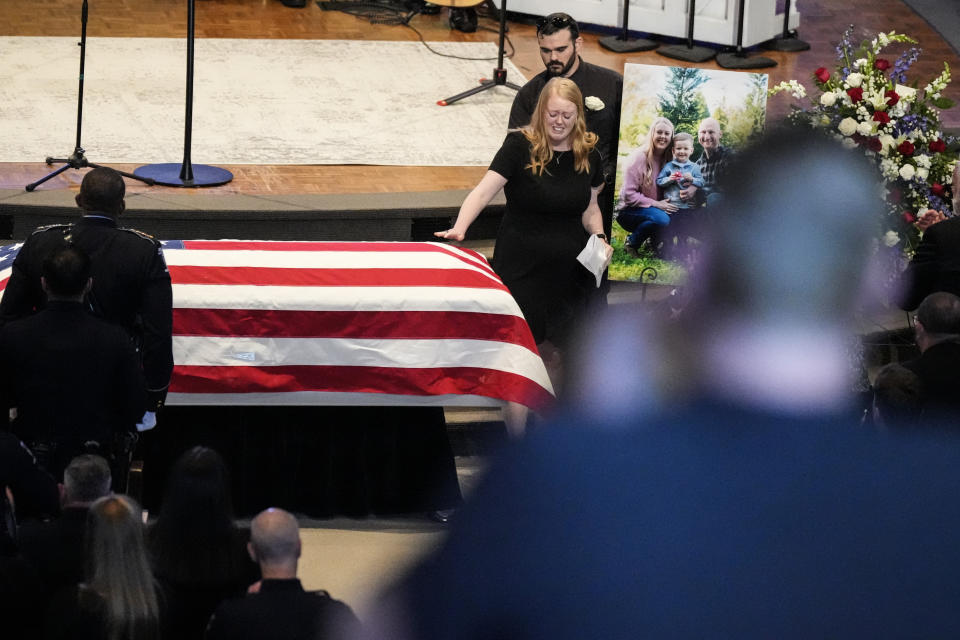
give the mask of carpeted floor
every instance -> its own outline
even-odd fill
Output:
[[[904,0],[904,3],[911,7],[914,11],[925,19],[951,46],[960,55],[960,2],[956,0]]]
[[[501,86],[444,108],[435,102],[472,87],[495,67],[496,47],[493,43],[432,43],[433,48],[452,55],[494,60],[464,60],[434,55],[418,42],[322,40],[198,39],[195,43],[195,62],[192,161],[199,164],[356,164],[446,166],[486,165],[502,143],[514,91]],[[186,40],[161,38],[89,38],[86,47],[82,143],[91,161],[107,163],[181,162],[183,156],[186,52]],[[76,37],[4,37],[0,39],[0,162],[40,161],[47,156],[70,154],[76,139],[79,51]],[[526,80],[507,59],[508,79],[521,85]]]

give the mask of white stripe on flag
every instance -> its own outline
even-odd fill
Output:
[[[498,289],[450,287],[337,287],[226,285],[181,285],[173,284],[173,301],[176,308],[293,310],[304,311],[456,311],[505,314],[522,317],[519,307],[508,292]]]
[[[406,368],[470,367],[497,370],[516,374],[530,379],[546,389],[552,388],[540,357],[525,347],[496,341],[453,339],[421,340],[415,339],[269,338],[186,336],[173,336],[174,361],[181,366],[348,366]]]
[[[469,259],[471,263],[445,252],[428,251],[406,252],[293,251],[241,250],[169,249],[164,251],[167,264],[173,266],[207,266],[320,269],[412,268],[429,269],[467,269],[489,273],[489,266],[477,263],[476,259],[464,252],[463,257]]]

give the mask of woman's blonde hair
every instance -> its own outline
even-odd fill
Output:
[[[584,106],[583,96],[576,84],[567,78],[555,77],[548,81],[542,90],[535,110],[530,123],[521,130],[531,145],[530,164],[526,166],[537,175],[542,175],[547,166],[554,157],[554,153],[550,145],[545,123],[545,116],[549,99],[555,96],[573,103],[577,110],[576,121],[571,136],[571,144],[574,160],[574,165],[577,172],[590,172],[589,154],[597,142],[597,134],[587,131],[583,110]]]
[[[640,181],[641,189],[654,185],[655,176],[653,170],[654,148],[653,141],[657,126],[661,124],[665,124],[669,126],[671,133],[671,143],[663,152],[663,163],[672,159],[672,144],[674,128],[673,124],[668,118],[662,117],[658,117],[653,120],[643,143],[640,148],[644,155],[646,160],[645,167]]]
[[[159,613],[155,584],[145,548],[140,507],[130,498],[120,495],[99,498],[91,506],[88,513],[86,537],[87,586],[99,595],[105,603],[107,629],[111,640],[126,638],[157,638]]]

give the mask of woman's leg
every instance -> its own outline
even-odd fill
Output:
[[[653,235],[669,224],[670,219],[667,213],[656,207],[646,207],[644,208],[630,208],[621,210],[618,214],[617,221],[624,229],[631,232],[626,241],[627,246],[635,248],[639,247],[645,239]]]

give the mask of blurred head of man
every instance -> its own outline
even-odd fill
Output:
[[[111,493],[111,485],[112,479],[110,467],[106,460],[100,456],[91,454],[83,454],[72,459],[64,472],[61,499],[63,506],[87,506],[96,500]]]
[[[929,295],[922,301],[917,310],[915,324],[916,342],[922,352],[943,341],[957,339],[960,335],[960,297],[948,292],[936,292]]]

